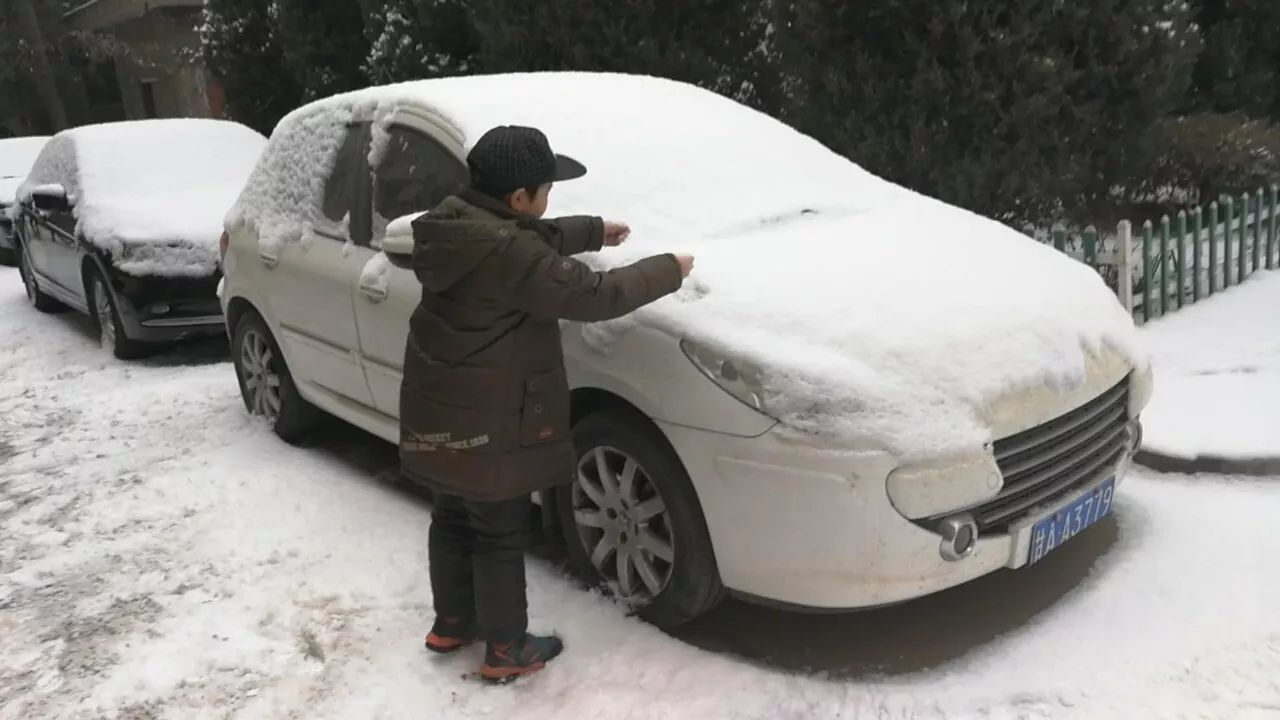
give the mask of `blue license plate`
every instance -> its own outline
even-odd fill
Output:
[[[1115,479],[1111,478],[1090,492],[1082,496],[1065,508],[1035,524],[1032,529],[1028,565],[1033,564],[1043,557],[1110,513],[1114,494]]]

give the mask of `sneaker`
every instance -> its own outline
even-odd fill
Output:
[[[526,633],[522,638],[512,643],[502,644],[488,644],[481,675],[487,681],[493,683],[506,683],[543,669],[548,662],[561,654],[564,646],[560,639],[554,636],[534,636]]]
[[[455,652],[475,641],[478,634],[473,622],[437,618],[425,640],[425,647],[430,651],[441,654],[447,654]]]

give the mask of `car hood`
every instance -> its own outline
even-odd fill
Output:
[[[227,186],[207,187],[198,184],[168,191],[153,191],[143,198],[99,194],[76,199],[75,213],[78,221],[78,232],[91,244],[109,253],[118,268],[129,274],[183,277],[197,277],[211,274],[216,269],[218,240],[222,230],[221,219],[236,190]]]
[[[1133,323],[1096,271],[997,222],[905,190],[871,208],[796,211],[785,218],[742,223],[717,238],[690,241],[698,268],[681,292],[623,320],[584,328],[587,342],[606,352],[619,333],[640,322],[762,368],[767,411],[793,430],[838,441],[881,444],[905,459],[975,452],[995,437],[1021,429],[1020,424],[1045,421],[1094,387],[1109,387],[1132,368],[1146,366]],[[646,253],[638,246],[627,252],[604,252],[593,262],[606,268]],[[681,249],[672,239],[666,249]]]

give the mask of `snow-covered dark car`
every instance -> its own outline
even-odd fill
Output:
[[[40,311],[53,311],[65,305],[89,314],[100,329],[103,345],[120,358],[138,357],[153,345],[222,332],[223,320],[215,290],[219,281],[218,244],[224,215],[237,196],[266,142],[259,133],[236,123],[211,120],[151,120],[86,126],[58,133],[47,144],[17,192],[16,221],[24,225],[16,252],[29,301]]]
[[[15,263],[14,244],[14,229],[8,211],[14,200],[15,192],[24,180],[31,166],[47,141],[48,137],[38,136],[0,139],[0,264],[11,265]]]

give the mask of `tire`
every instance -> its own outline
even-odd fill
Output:
[[[237,321],[232,344],[232,357],[243,400],[248,412],[265,418],[279,437],[290,444],[302,444],[322,420],[321,411],[302,397],[298,391],[278,345],[262,317],[254,311],[248,311]]]
[[[661,434],[644,417],[626,408],[591,414],[573,428],[577,473],[574,484],[556,490],[556,507],[570,562],[579,577],[632,605],[643,619],[663,629],[675,628],[713,609],[726,597],[698,498],[680,459]],[[613,492],[599,471],[602,456],[613,480]],[[599,567],[593,560],[593,552],[604,558]],[[628,566],[629,584],[623,578],[624,561]],[[620,561],[619,553],[625,550],[628,560]]]
[[[13,267],[17,261],[16,250],[9,248],[0,248],[0,265]]]
[[[129,360],[145,357],[151,349],[144,344],[129,338],[121,321],[115,299],[101,270],[95,267],[91,272],[88,284],[88,302],[90,313],[100,337],[100,343],[118,359]]]
[[[29,303],[38,311],[48,313],[60,312],[65,309],[64,305],[45,293],[40,289],[24,245],[18,244],[16,248],[19,264],[19,270]]]

